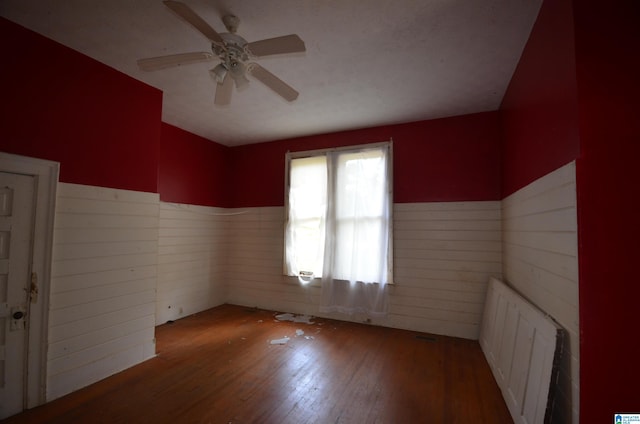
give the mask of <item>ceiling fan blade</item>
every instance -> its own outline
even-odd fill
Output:
[[[248,65],[248,72],[254,77],[270,88],[287,101],[293,101],[298,97],[299,93],[294,89],[276,76],[255,62]]]
[[[220,35],[206,22],[188,6],[182,2],[170,0],[165,0],[164,4],[191,24],[211,41],[221,44],[225,44]]]
[[[233,88],[233,79],[228,72],[224,78],[222,83],[217,83],[216,88],[214,104],[221,106],[225,106],[230,104]]]
[[[178,54],[156,57],[146,58],[138,60],[137,63],[140,69],[146,71],[151,71],[188,64],[211,60],[213,57],[213,53],[203,52],[193,52],[189,53]]]
[[[268,39],[252,42],[247,44],[248,49],[252,55],[259,57],[270,55],[300,52],[306,51],[304,42],[299,36],[295,34]]]

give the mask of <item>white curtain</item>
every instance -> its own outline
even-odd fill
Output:
[[[323,155],[295,159],[290,162],[289,168],[288,217],[286,226],[285,257],[286,274],[294,276],[309,275],[322,276],[327,202],[327,158]]]
[[[356,151],[336,151],[327,153],[328,177],[328,198],[325,239],[324,264],[322,275],[322,292],[320,310],[324,312],[339,312],[348,314],[361,313],[373,316],[385,316],[387,311],[387,294],[386,285],[389,280],[390,266],[389,261],[390,237],[389,228],[391,211],[389,177],[388,146]]]
[[[387,294],[386,285],[391,279],[391,246],[390,229],[391,217],[390,144],[353,150],[340,150],[324,152],[315,156],[300,158],[291,160],[289,168],[288,217],[286,228],[286,270],[289,275],[306,276],[310,274],[322,280],[321,312],[361,313],[372,316],[385,316],[387,311]]]

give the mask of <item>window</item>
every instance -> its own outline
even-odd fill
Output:
[[[298,276],[304,279],[321,278],[323,282],[333,280],[383,285],[391,281],[391,207],[391,142],[354,148],[287,154],[288,173],[287,184],[287,220],[285,228],[285,267],[287,275]]]
[[[326,155],[289,159],[288,218],[286,228],[285,245],[287,274],[294,276],[312,276],[321,277],[323,265],[327,198],[327,162]]]

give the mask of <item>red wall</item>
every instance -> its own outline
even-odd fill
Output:
[[[575,72],[575,54],[571,0],[546,0],[541,8],[537,20],[501,105],[504,137],[502,190],[505,197],[546,174],[574,160],[579,155],[579,145],[576,77]]]
[[[229,148],[203,138],[163,122],[160,148],[159,173],[158,185],[161,201],[221,207],[229,207],[230,181],[228,171]]]
[[[157,192],[158,152],[162,98],[161,92],[74,51],[0,17],[0,38],[3,60],[0,70],[2,89],[0,105],[0,151],[61,162],[60,181],[150,192]]]
[[[640,222],[635,204],[640,197],[640,173],[637,166],[640,153],[640,88],[637,80],[640,75],[640,3],[634,0],[610,2],[580,0],[574,2],[576,30],[576,54],[579,101],[581,152],[577,165],[580,265],[581,387],[581,418],[584,423],[611,422],[615,412],[640,412],[640,396],[637,383],[640,379],[640,344],[638,340],[640,287],[638,280],[637,260],[640,255]]]
[[[572,160],[576,160],[577,179],[580,297],[581,364],[580,371],[580,418],[583,423],[611,422],[615,412],[640,412],[640,400],[634,383],[640,380],[640,344],[635,339],[640,322],[637,313],[640,296],[635,260],[639,253],[640,221],[632,204],[640,195],[637,159],[640,155],[640,122],[637,103],[640,93],[637,78],[640,73],[638,49],[640,45],[640,4],[632,0],[607,3],[587,0],[546,0],[544,4],[502,105],[504,136],[503,161],[503,192],[504,196]]]
[[[298,151],[386,141],[393,138],[394,170],[394,199],[396,203],[441,201],[500,200],[500,123],[498,113],[482,113],[472,115],[397,125],[379,127],[235,147],[231,149],[231,161],[234,181],[231,202],[236,207],[265,206],[284,206],[284,187],[285,155],[287,150]]]
[[[0,118],[1,128],[0,151],[57,161],[61,163],[60,181],[160,193],[161,199],[165,201],[215,206],[271,206],[284,204],[284,156],[287,149],[302,150],[394,140],[395,201],[402,202],[476,200],[496,200],[500,198],[500,172],[499,119],[496,112],[287,140],[229,149],[161,122],[161,92],[85,56],[8,21],[0,17],[0,36],[7,61],[0,69],[0,78],[16,84],[5,84]]]

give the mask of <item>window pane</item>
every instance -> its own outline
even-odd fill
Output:
[[[324,156],[294,159],[290,160],[289,180],[290,184],[289,193],[289,214],[287,228],[286,258],[288,275],[297,275],[302,271],[311,271],[319,278],[322,273],[325,225],[327,179],[326,160]]]
[[[388,238],[387,234],[388,216],[386,173],[387,169],[385,150],[380,149],[357,152],[343,153],[338,156],[335,195],[336,221],[334,278],[353,281],[380,282],[380,276],[386,274]]]
[[[340,154],[338,158],[336,186],[336,215],[338,219],[354,217],[358,218],[367,216],[378,217],[382,216],[385,212],[386,182],[386,162],[384,152],[378,149],[368,151]]]
[[[339,150],[322,152],[312,157],[289,159],[288,218],[286,227],[285,254],[286,270],[289,275],[299,275],[303,271],[312,272],[315,277],[325,277],[327,281],[342,280],[386,284],[389,280],[391,241],[389,232],[391,211],[389,172],[389,145],[381,147],[366,147],[361,150]]]

